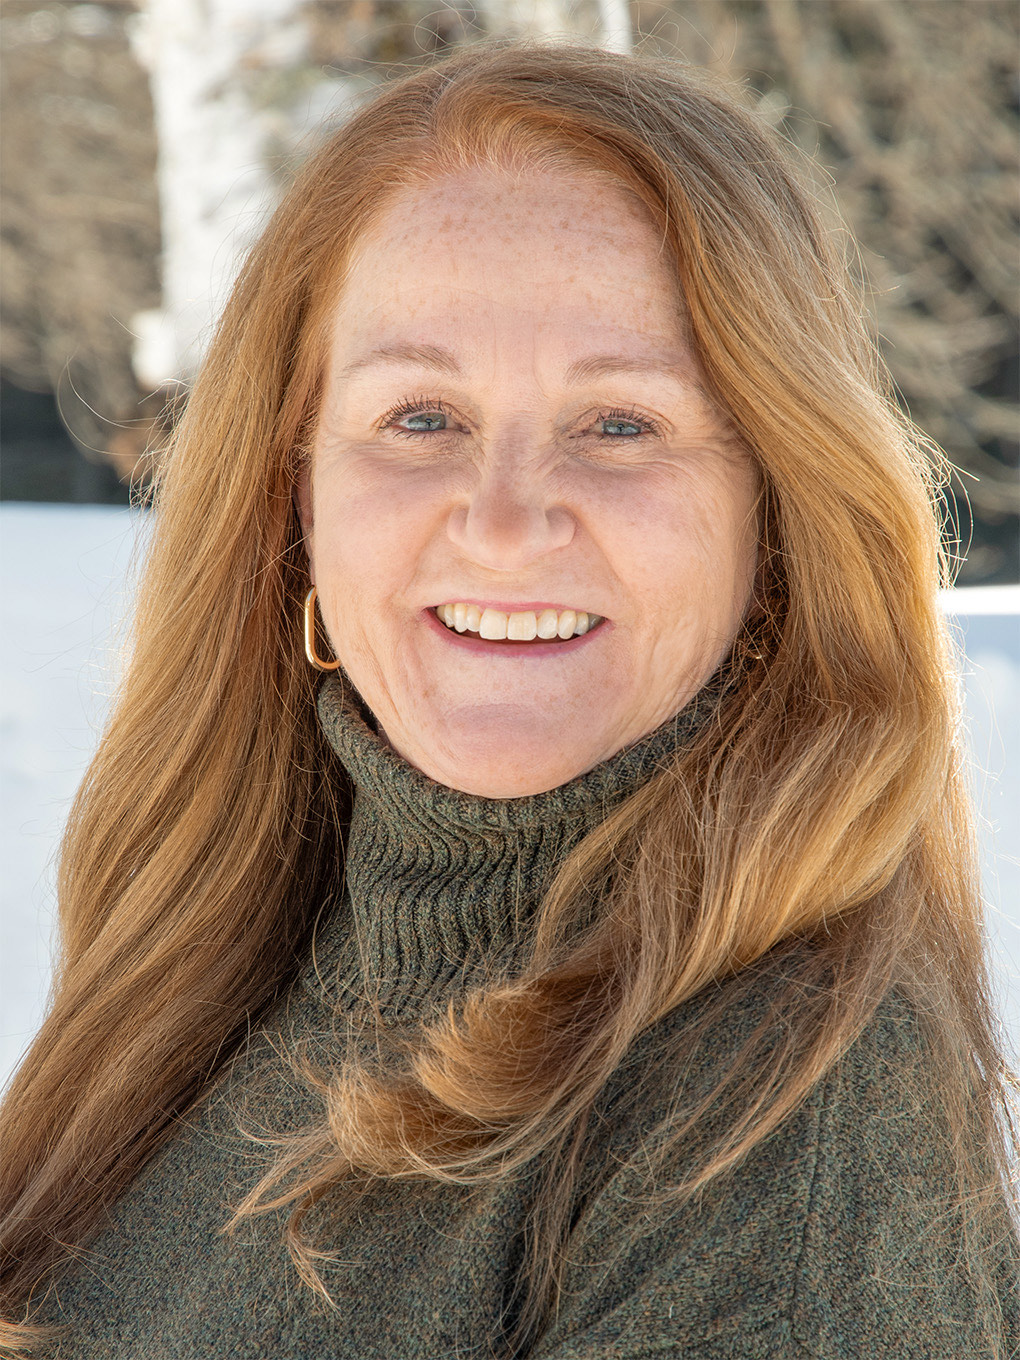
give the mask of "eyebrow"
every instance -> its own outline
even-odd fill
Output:
[[[438,371],[460,374],[460,367],[452,353],[438,346],[407,343],[380,346],[349,363],[338,375],[342,380],[365,368],[385,364],[415,364]]]
[[[573,385],[595,378],[620,373],[657,373],[675,377],[691,370],[690,357],[676,352],[642,356],[629,356],[609,354],[593,354],[571,364],[566,373],[566,382]],[[454,355],[443,347],[426,344],[401,343],[377,347],[348,364],[338,376],[343,381],[364,368],[387,364],[414,365],[459,376],[462,370]]]

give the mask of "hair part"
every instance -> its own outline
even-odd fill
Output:
[[[27,1320],[31,1306],[293,977],[311,930],[310,910],[338,892],[350,786],[319,731],[298,627],[307,571],[292,497],[319,406],[331,318],[348,262],[394,194],[466,168],[600,175],[641,197],[675,262],[692,345],[710,394],[762,468],[764,533],[753,641],[738,639],[737,662],[755,652],[711,729],[573,850],[545,897],[527,964],[450,1005],[382,1074],[349,1061],[319,1080],[322,1123],[285,1146],[234,1219],[289,1206],[291,1251],[306,1282],[321,1289],[307,1216],[322,1197],[371,1176],[478,1182],[546,1158],[510,1345],[535,1337],[553,1306],[587,1124],[597,1096],[636,1038],[691,997],[706,996],[702,1025],[721,1022],[708,984],[743,977],[770,952],[789,951],[786,986],[772,999],[786,1037],[757,1032],[716,1088],[671,1131],[699,1148],[677,1197],[726,1174],[789,1115],[853,1043],[891,987],[901,988],[922,1016],[956,1142],[961,1202],[976,1221],[1003,1191],[1009,1076],[990,1015],[969,804],[963,783],[953,656],[935,593],[944,580],[933,453],[896,409],[838,250],[780,143],[732,94],[685,67],[586,47],[482,43],[383,89],[310,159],[242,271],[157,484],[155,535],[140,593],[130,671],[68,823],[60,875],[60,958],[52,1006],[3,1106],[5,1295],[12,1316]],[[697,1144],[711,1103],[729,1114],[722,1134]],[[607,893],[605,911],[578,933],[593,892]]]

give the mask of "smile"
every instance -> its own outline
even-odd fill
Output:
[[[470,634],[487,641],[533,642],[564,641],[589,633],[602,622],[601,616],[575,609],[506,612],[493,608],[485,608],[461,602],[436,605],[435,615],[448,630],[463,634]]]

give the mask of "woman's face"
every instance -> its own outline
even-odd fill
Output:
[[[310,565],[328,638],[391,747],[434,781],[498,799],[543,792],[581,774],[663,723],[701,687],[728,651],[749,598],[758,543],[756,468],[704,394],[684,331],[671,261],[646,210],[628,193],[594,178],[535,173],[515,178],[493,168],[463,172],[400,193],[361,244],[337,307],[322,411],[299,501]]]

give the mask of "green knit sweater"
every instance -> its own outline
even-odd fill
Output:
[[[251,1220],[232,1237],[219,1230],[265,1166],[265,1152],[251,1136],[301,1129],[319,1116],[318,1100],[294,1074],[283,1055],[300,1046],[315,1061],[336,1063],[372,999],[390,1022],[408,1025],[443,1002],[488,960],[511,961],[525,942],[540,890],[570,848],[696,730],[713,704],[705,695],[652,735],[565,786],[535,797],[501,801],[468,796],[433,783],[386,749],[332,676],[319,699],[324,730],[356,785],[343,901],[319,920],[313,950],[288,998],[245,1043],[212,1092],[177,1128],[112,1210],[109,1222],[59,1281],[42,1319],[68,1325],[55,1352],[66,1360],[319,1360],[487,1360],[518,1276],[533,1183],[526,1175],[480,1189],[411,1181],[378,1181],[348,1210],[324,1221],[335,1262],[323,1270],[335,1311],[299,1282],[281,1239],[281,1215]],[[922,1109],[902,1076],[923,1050],[915,1017],[894,992],[839,1065],[800,1108],[733,1173],[683,1209],[650,1207],[639,1157],[677,1100],[709,1083],[768,1009],[769,993],[786,954],[756,965],[752,986],[723,984],[735,997],[727,1018],[693,1053],[669,1043],[689,1019],[697,998],[641,1038],[608,1087],[591,1138],[557,1315],[528,1353],[530,1360],[823,1358],[827,1360],[973,1360],[1018,1349],[1015,1239],[966,1243],[946,1207],[950,1178],[935,1089]],[[646,1092],[637,1106],[622,1097],[640,1080]],[[1006,1322],[1002,1331],[988,1298],[997,1296]]]

